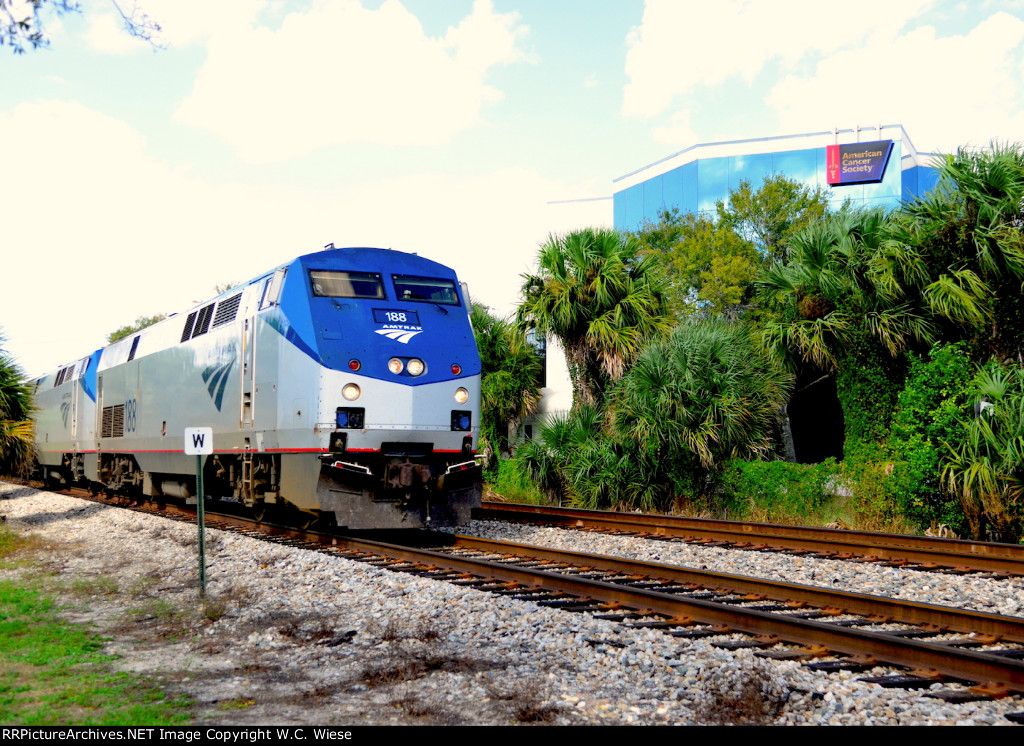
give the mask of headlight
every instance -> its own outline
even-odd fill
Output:
[[[350,383],[344,386],[342,392],[343,396],[346,400],[353,401],[360,397],[361,393],[359,386]]]
[[[469,392],[464,388],[459,387],[455,393],[454,397],[456,402],[460,404],[463,404],[467,402],[469,397]]]
[[[388,368],[393,374],[398,375],[403,371],[404,365],[402,360],[398,358],[391,358],[388,362]]]
[[[413,358],[408,361],[406,365],[406,369],[409,374],[414,377],[423,374],[425,367],[423,361]]]

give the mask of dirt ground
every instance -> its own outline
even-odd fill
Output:
[[[354,607],[346,613],[313,601],[299,603],[286,599],[280,585],[245,576],[255,561],[261,573],[287,574],[299,551],[217,532],[208,532],[209,586],[205,598],[198,594],[195,527],[0,482],[0,513],[8,525],[37,537],[30,552],[33,564],[3,572],[39,581],[58,596],[65,619],[90,627],[108,640],[105,651],[119,657],[117,668],[154,678],[167,693],[187,695],[194,703],[193,722],[205,725],[484,725],[565,721],[565,708],[551,702],[549,689],[525,676],[512,680],[502,672],[509,664],[484,646],[468,647],[449,638],[451,630],[418,614],[367,616]],[[386,578],[382,585],[346,590],[345,594],[399,595]]]

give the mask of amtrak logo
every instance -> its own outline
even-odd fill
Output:
[[[422,329],[418,330],[410,330],[395,328],[385,328],[383,329],[375,330],[377,334],[384,336],[390,339],[406,345],[415,336],[423,331]]]
[[[203,380],[207,385],[208,391],[216,407],[220,411],[222,406],[224,394],[230,371],[233,367],[237,358],[237,351],[233,346],[230,351],[232,356],[228,361],[209,366],[203,370],[202,375]]]
[[[67,429],[69,420],[70,409],[70,405],[68,401],[63,401],[60,406],[61,415],[63,422],[64,428]]]

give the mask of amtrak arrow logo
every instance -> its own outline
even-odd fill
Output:
[[[409,331],[400,329],[378,329],[376,333],[398,342],[406,344],[416,335],[422,332],[422,330]]]
[[[237,349],[233,346],[228,349],[230,358],[227,362],[223,362],[209,366],[202,371],[202,377],[207,386],[209,394],[219,412],[221,409],[225,390],[229,376],[229,372],[236,362],[237,356]]]

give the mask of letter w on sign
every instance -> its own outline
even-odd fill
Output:
[[[213,453],[213,437],[212,428],[206,427],[201,427],[197,428],[186,428],[184,432],[184,451],[186,455],[208,455]]]

